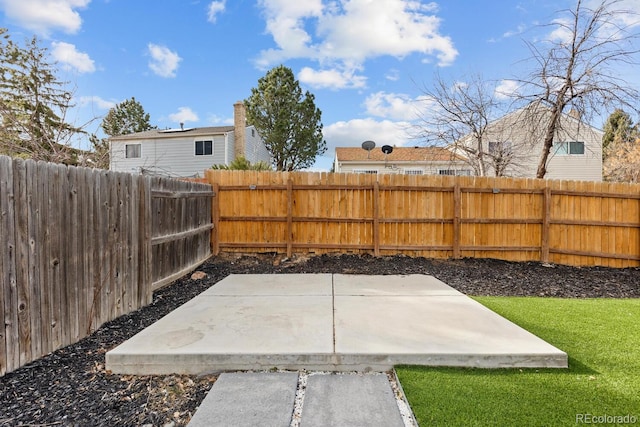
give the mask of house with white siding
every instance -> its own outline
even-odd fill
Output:
[[[422,175],[471,175],[472,171],[463,158],[444,148],[438,147],[392,147],[392,151],[386,155],[381,148],[375,148],[369,151],[358,147],[337,147],[335,150],[334,171],[338,173],[343,172],[375,174],[399,174]]]
[[[243,156],[251,163],[264,162],[271,164],[271,157],[264,144],[263,140],[253,126],[246,126],[246,118],[245,107],[241,102],[234,103],[234,126],[227,126],[192,128],[181,127],[177,129],[153,130],[114,137],[110,138],[110,170],[124,172],[176,177],[204,177],[204,171],[214,165],[228,165],[237,157]]]
[[[495,175],[495,167],[502,168],[501,176],[535,178],[543,146],[546,127],[551,117],[550,109],[542,106],[534,104],[506,115],[490,123],[483,135],[483,149],[486,166],[486,175],[491,176]],[[562,114],[546,166],[547,170],[546,179],[596,181],[602,181],[602,131],[582,121],[575,111]],[[465,157],[476,175],[480,169],[476,156],[471,158],[465,154],[465,150],[455,148],[464,145],[475,148],[478,142],[473,137],[467,136],[450,148],[454,152]]]

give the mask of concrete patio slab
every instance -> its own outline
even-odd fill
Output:
[[[332,274],[292,274],[278,275],[256,274],[232,274],[224,279],[201,294],[204,296],[219,296],[223,295],[230,296],[327,296],[332,296]]]
[[[335,296],[400,296],[404,295],[417,296],[453,295],[459,296],[464,295],[441,281],[432,276],[424,275],[393,275],[383,276],[353,275],[335,274],[333,278],[334,282],[334,286]]]
[[[199,374],[218,371],[283,369],[287,370],[384,371],[399,363],[437,366],[512,367],[567,367],[566,354],[431,276],[421,275],[402,276],[318,275],[282,275],[231,275],[108,353],[106,357],[107,368],[116,373],[143,374]]]

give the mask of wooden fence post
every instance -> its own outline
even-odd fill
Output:
[[[211,231],[211,244],[212,254],[215,256],[219,255],[220,250],[219,243],[219,234],[220,212],[219,206],[220,202],[220,193],[219,184],[216,182],[212,184],[214,194],[211,200],[212,218],[213,227]]]
[[[543,263],[549,263],[549,249],[550,227],[551,205],[551,200],[552,196],[551,189],[547,183],[544,190],[543,209],[543,221],[541,237],[541,259]]]
[[[455,178],[454,189],[453,196],[454,194],[454,207],[453,230],[453,256],[456,260],[461,257],[460,245],[461,223],[461,189],[460,184],[458,178]]]
[[[374,183],[373,206],[373,230],[374,256],[380,256],[380,243],[379,220],[379,212],[380,186],[377,180]]]
[[[287,257],[291,259],[292,253],[292,249],[293,229],[292,225],[293,203],[293,184],[292,179],[288,179],[287,184],[287,220],[286,241],[286,245]]]

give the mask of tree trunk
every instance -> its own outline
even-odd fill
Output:
[[[537,170],[536,177],[540,179],[544,178],[547,172],[547,168],[546,167],[550,152],[553,146],[554,138],[560,118],[563,106],[556,104],[551,108],[551,119],[546,129],[543,147]]]

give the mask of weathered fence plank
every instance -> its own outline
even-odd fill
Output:
[[[15,222],[16,240],[16,278],[18,326],[18,332],[19,340],[18,344],[19,350],[19,360],[20,366],[32,360],[30,319],[31,307],[31,296],[29,290],[29,279],[28,275],[29,265],[29,245],[28,222],[28,215],[24,215],[28,212],[27,193],[27,185],[26,166],[24,161],[16,161],[14,164],[14,184],[15,206],[17,212],[21,212],[21,214],[16,216]]]
[[[29,299],[31,304],[30,311],[30,331],[38,331],[42,330],[42,317],[38,314],[42,312],[42,299],[41,295],[42,285],[40,281],[39,266],[42,252],[39,237],[41,233],[40,205],[39,196],[39,183],[36,162],[29,160],[25,163],[27,182],[26,180],[27,206],[32,207],[27,211],[28,243],[29,254],[28,259],[28,277]],[[40,357],[43,354],[42,349],[42,343],[40,334],[33,334],[31,337],[31,352],[32,358]]]
[[[3,308],[2,326],[3,338],[2,344],[4,348],[0,353],[2,357],[0,370],[4,373],[9,372],[20,366],[19,360],[18,313],[16,274],[16,264],[15,253],[16,249],[15,234],[15,207],[13,165],[9,158],[0,156],[0,215],[3,248],[0,256],[2,260],[2,274],[0,278],[3,284],[2,295],[4,303]]]

